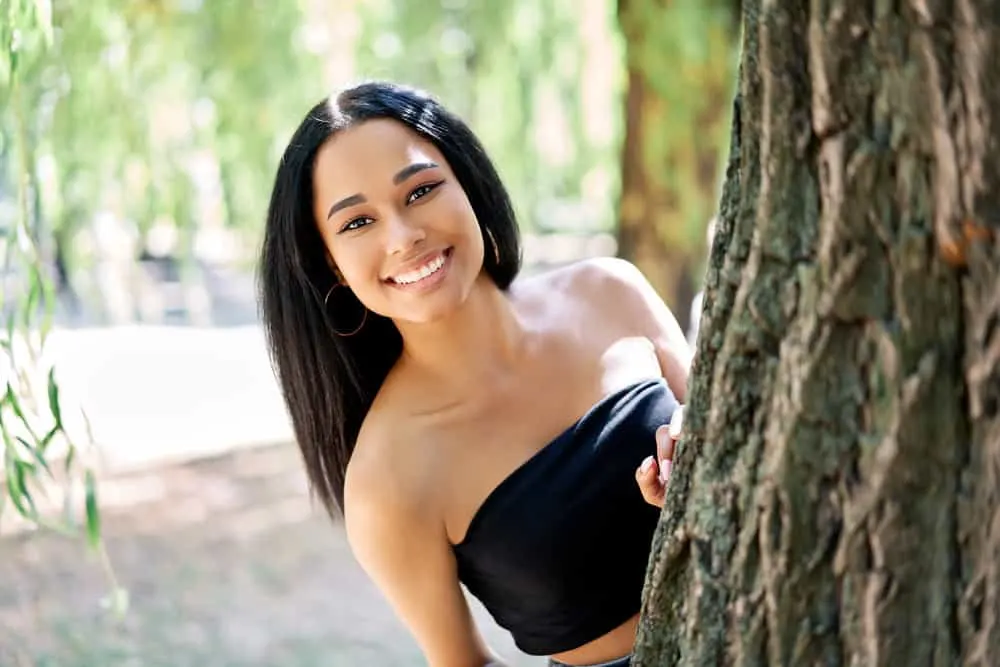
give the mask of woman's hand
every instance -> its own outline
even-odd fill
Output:
[[[662,508],[664,504],[667,484],[669,480],[676,442],[679,438],[682,430],[684,406],[680,406],[673,414],[669,425],[663,425],[658,428],[655,435],[656,441],[656,456],[648,456],[639,467],[636,473],[637,482],[643,497],[650,504]]]

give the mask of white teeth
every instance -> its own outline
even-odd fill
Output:
[[[436,272],[444,265],[445,259],[443,255],[439,255],[438,257],[416,270],[399,275],[393,278],[393,281],[400,284],[411,284],[423,279]]]

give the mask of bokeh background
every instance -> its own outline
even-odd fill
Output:
[[[427,88],[466,119],[489,149],[514,199],[524,233],[526,274],[594,255],[622,255],[637,263],[694,337],[701,277],[727,149],[739,43],[739,0],[282,0],[0,0],[0,311],[8,330],[0,359],[0,385],[24,387],[53,367],[65,422],[96,472],[103,549],[89,549],[82,539],[35,527],[0,504],[0,667],[419,665],[419,651],[351,558],[340,528],[310,502],[291,432],[266,355],[255,304],[254,266],[275,165],[292,131],[312,104],[343,85],[369,78],[391,79]],[[515,651],[508,637],[473,603],[488,639],[515,665],[545,664]],[[115,583],[128,592],[129,608],[120,618],[105,603]],[[20,331],[31,343],[26,357],[14,342]],[[71,473],[66,491],[48,490],[72,501]],[[5,446],[6,471],[14,452]]]

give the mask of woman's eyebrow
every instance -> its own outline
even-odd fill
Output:
[[[421,171],[438,167],[437,163],[431,162],[423,162],[409,165],[405,167],[395,174],[392,180],[394,184],[399,185],[413,175]],[[354,194],[343,199],[333,204],[330,208],[327,215],[327,219],[331,218],[337,212],[345,208],[366,202],[367,200],[362,194]]]
[[[366,202],[366,198],[360,194],[354,194],[343,199],[333,204],[328,211],[327,220],[328,220],[337,212],[345,208]]]
[[[424,170],[439,167],[435,162],[424,162],[422,163],[415,163],[403,168],[393,178],[393,183],[398,185],[416,173]]]

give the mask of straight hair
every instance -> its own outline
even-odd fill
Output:
[[[305,465],[311,490],[333,518],[343,513],[345,475],[361,426],[379,389],[402,351],[402,339],[392,320],[370,312],[355,335],[342,335],[356,328],[365,309],[346,285],[335,291],[338,297],[328,304],[330,290],[336,282],[314,214],[313,172],[317,150],[336,134],[365,121],[383,119],[398,121],[439,149],[467,195],[479,223],[485,247],[483,270],[502,291],[507,289],[521,269],[521,247],[518,226],[508,192],[481,143],[465,123],[425,92],[393,83],[375,81],[351,87],[314,105],[295,131],[279,163],[270,200],[258,269],[259,306],[269,354]]]

